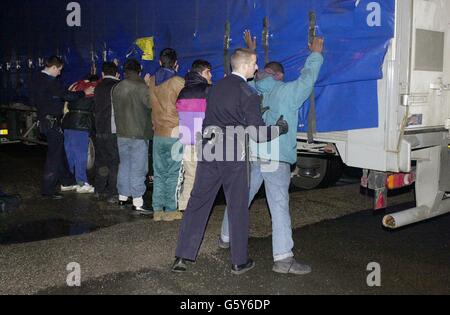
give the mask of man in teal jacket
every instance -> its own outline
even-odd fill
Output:
[[[294,259],[291,220],[289,210],[289,189],[291,173],[291,165],[297,162],[297,127],[290,128],[288,133],[269,143],[258,144],[252,143],[251,147],[253,159],[251,173],[250,204],[264,181],[266,194],[272,218],[272,239],[274,264],[272,270],[279,273],[306,274],[311,271],[311,267],[299,263]],[[263,97],[263,105],[266,111],[263,116],[264,120],[267,125],[275,124],[281,114],[290,126],[298,126],[299,109],[311,94],[323,62],[323,38],[315,38],[310,48],[312,52],[307,60],[299,78],[293,82],[284,83],[284,69],[280,63],[272,62],[266,65],[264,71],[258,73],[256,79],[251,84]],[[229,240],[228,215],[226,210],[219,240],[219,247],[224,248],[229,248]]]

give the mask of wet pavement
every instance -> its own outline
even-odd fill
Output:
[[[135,215],[130,211],[122,211],[123,209],[92,197],[92,195],[79,195],[71,193],[63,193],[65,197],[63,200],[49,201],[40,199],[40,182],[42,167],[45,161],[46,146],[36,145],[11,144],[0,146],[0,167],[2,171],[0,179],[0,188],[11,194],[20,194],[23,204],[18,210],[7,215],[3,215],[0,221],[0,244],[4,245],[18,243],[29,242],[88,233],[120,223],[136,221],[144,218]],[[357,183],[360,179],[354,176],[355,170],[351,170],[350,175],[342,178],[335,186],[343,186]],[[220,190],[214,205],[225,205],[224,190]],[[151,193],[152,187],[149,183],[144,199],[147,205],[151,205]],[[255,199],[265,198],[263,186]],[[291,194],[303,190],[291,186]],[[92,179],[92,171],[88,176]]]
[[[290,203],[296,255],[301,261],[312,266],[314,272],[305,276],[281,275],[272,272],[271,245],[271,224],[263,191],[250,209],[250,232],[249,251],[256,264],[255,268],[241,277],[230,274],[229,253],[216,247],[225,200],[219,196],[208,226],[197,262],[190,266],[187,273],[179,275],[170,272],[180,222],[153,222],[150,218],[133,215],[131,211],[98,200],[92,195],[65,194],[64,200],[50,201],[39,198],[39,186],[45,153],[42,147],[0,146],[0,189],[10,193],[21,193],[24,204],[14,213],[0,216],[0,294],[259,294],[450,294],[450,216],[444,216],[392,232],[381,227],[382,213],[375,213],[370,209],[373,199],[360,193],[358,179],[347,177],[333,187],[308,191],[292,190]],[[388,211],[398,211],[412,206],[414,198],[412,189],[390,194]],[[368,287],[367,282],[367,264],[375,262],[381,266],[381,287]],[[81,287],[67,287],[66,280],[69,273],[66,268],[73,261],[81,266]],[[149,193],[146,197],[147,203],[152,198]]]
[[[136,272],[118,273],[85,282],[78,289],[65,286],[40,291],[39,294],[185,294],[189,295],[204,294],[219,294],[223,295],[242,294],[254,294],[258,295],[285,294],[291,295],[304,294],[450,294],[450,288],[450,215],[431,221],[393,232],[387,231],[380,226],[380,216],[373,215],[372,211],[364,211],[334,220],[311,225],[294,231],[295,243],[299,245],[296,254],[302,261],[311,265],[314,272],[305,276],[282,275],[271,272],[272,262],[267,258],[271,256],[271,238],[250,239],[250,256],[256,261],[256,267],[241,277],[230,275],[227,250],[221,250],[211,257],[200,257],[195,265],[189,265],[189,270],[184,274],[172,274],[167,270],[161,271],[149,268]],[[374,261],[381,266],[381,287],[369,287],[366,282],[370,272],[366,267]],[[390,209],[390,211],[403,209],[411,204]]]
[[[0,244],[4,245],[9,244],[29,242],[67,236],[78,235],[92,232],[102,227],[92,225],[88,222],[76,222],[59,219],[50,219],[48,220],[36,221],[23,224],[18,224],[11,227],[7,230],[2,231],[0,235]]]

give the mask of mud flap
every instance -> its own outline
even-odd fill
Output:
[[[13,212],[18,209],[22,201],[20,195],[8,195],[0,191],[0,214],[9,214]]]
[[[387,208],[387,189],[385,188],[375,189],[374,208],[374,210],[381,210]]]

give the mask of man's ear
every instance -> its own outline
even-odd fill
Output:
[[[283,81],[284,79],[284,74],[279,72],[278,71],[275,75],[275,79],[279,81]]]
[[[162,62],[160,61],[159,60],[159,65],[162,66]]]

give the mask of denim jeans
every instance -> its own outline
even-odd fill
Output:
[[[117,187],[119,195],[126,196],[131,196],[134,198],[142,197],[145,193],[146,189],[145,181],[148,170],[148,153],[149,141],[141,139],[132,139],[119,137],[117,138],[120,161],[117,182]]]
[[[258,161],[252,163],[249,199],[249,206],[264,181],[265,186],[266,196],[272,219],[272,236],[273,256],[275,262],[289,257],[294,257],[292,249],[294,245],[292,237],[292,233],[291,220],[289,210],[289,189],[291,174],[289,163],[277,162],[269,163]],[[226,208],[222,225],[221,236],[224,241],[229,241],[228,214]]]
[[[89,131],[81,131],[69,129],[65,129],[64,132],[64,144],[67,157],[69,168],[72,173],[75,176],[77,183],[83,185],[84,183],[88,183],[87,173],[86,173],[88,153],[89,137]]]

